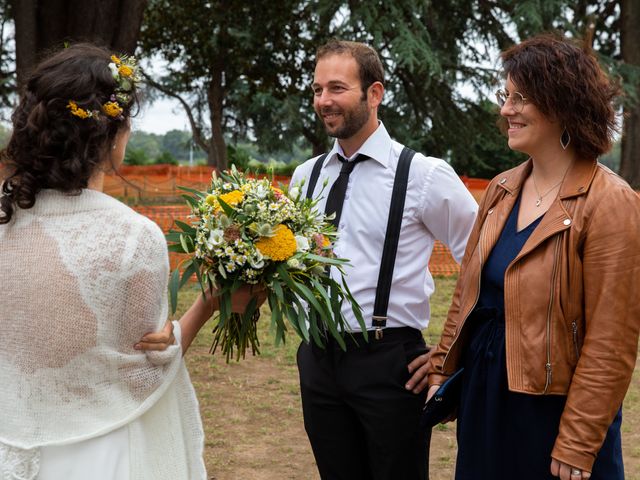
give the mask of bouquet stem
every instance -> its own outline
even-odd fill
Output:
[[[257,322],[260,314],[259,309],[256,309],[253,315],[249,316],[232,312],[225,322],[219,318],[218,324],[213,328],[213,341],[209,352],[213,355],[219,346],[228,363],[233,356],[238,362],[241,356],[244,360],[247,349],[251,347],[251,352],[253,356],[259,353],[259,340],[257,334]]]

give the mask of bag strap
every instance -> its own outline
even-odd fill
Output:
[[[307,187],[306,194],[306,199],[312,199],[316,184],[318,180],[324,161],[328,155],[328,153],[326,153],[317,158],[312,170]]]
[[[411,162],[416,152],[405,146],[400,155],[395,176],[386,232],[376,292],[372,321],[372,325],[375,329],[376,340],[382,338],[383,334],[382,328],[386,327],[388,305],[396,255],[397,251],[408,182],[408,178]]]

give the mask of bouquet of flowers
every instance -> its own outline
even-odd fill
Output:
[[[172,230],[167,236],[170,250],[190,254],[190,258],[186,260],[172,274],[169,286],[172,309],[175,314],[178,291],[194,273],[203,291],[217,291],[220,306],[214,333],[212,353],[220,346],[228,361],[235,354],[237,361],[250,347],[253,354],[260,353],[256,324],[260,309],[254,298],[248,305],[243,315],[231,312],[231,294],[243,284],[259,285],[266,290],[276,344],[284,340],[287,329],[284,318],[302,339],[322,345],[326,333],[332,335],[342,348],[346,348],[342,336],[346,323],[341,311],[342,302],[348,301],[362,329],[366,332],[361,310],[345,284],[343,267],[349,260],[334,258],[331,241],[336,235],[335,227],[316,208],[317,201],[302,197],[299,187],[275,189],[270,180],[249,178],[233,168],[218,176],[214,171],[210,189],[205,192],[181,188],[190,193],[183,196],[192,209],[191,224],[175,221],[179,231]],[[335,266],[341,274],[341,283],[337,282],[329,276],[329,266]]]

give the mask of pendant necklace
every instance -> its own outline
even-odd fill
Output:
[[[534,206],[539,207],[541,204],[543,199],[550,193],[555,190],[558,186],[562,184],[566,176],[568,171],[571,166],[571,163],[565,171],[560,181],[554,185],[548,190],[543,194],[541,195],[537,186],[535,175],[534,171],[531,172],[531,177],[532,175],[534,187],[537,195],[537,199]]]
[[[545,197],[554,190],[563,182],[564,178],[564,177],[557,183],[548,190],[548,191],[541,195],[538,189],[535,178],[535,174],[532,171],[532,176],[535,190],[537,195],[537,199],[534,206],[538,207],[540,206],[543,199]]]

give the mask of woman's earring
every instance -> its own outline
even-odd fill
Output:
[[[570,135],[568,131],[565,126],[565,128],[560,138],[560,144],[565,151],[568,147],[570,143],[571,139]]]
[[[117,146],[118,145],[114,144],[112,146],[112,150],[115,150]]]

